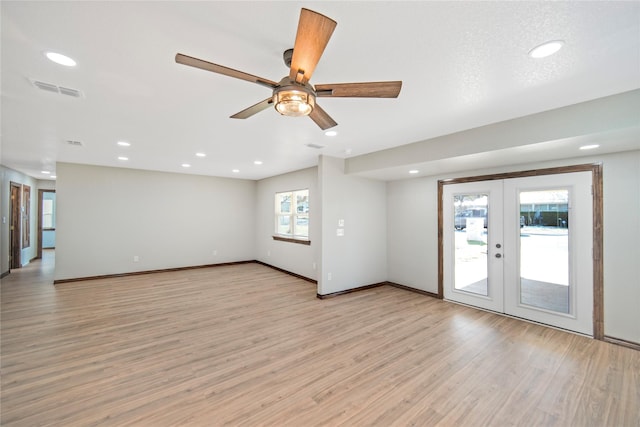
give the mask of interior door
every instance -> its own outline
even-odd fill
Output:
[[[568,173],[446,185],[443,190],[443,236],[444,298],[586,334],[593,335],[593,261],[592,250],[593,234],[591,172]]]

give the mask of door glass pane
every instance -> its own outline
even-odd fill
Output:
[[[454,282],[454,289],[481,295],[488,296],[487,279],[488,275],[487,238],[488,194],[459,194],[454,196],[455,253],[454,260],[455,265]]]
[[[568,189],[549,190],[520,192],[520,208],[520,303],[556,312],[569,313],[570,309],[569,298],[570,293],[569,282],[569,233],[568,210],[569,193]]]

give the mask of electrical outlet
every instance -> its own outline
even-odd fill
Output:
[[[217,256],[218,252],[217,250],[214,250],[212,254],[213,256]]]
[[[328,282],[329,281],[333,280],[332,279],[332,274],[330,271],[327,275]]]
[[[267,251],[267,257],[270,257],[271,255],[271,251]]]
[[[134,257],[133,255],[133,262],[139,262],[139,256],[135,255]]]
[[[313,262],[312,266],[313,270],[316,270],[317,267],[316,262]]]

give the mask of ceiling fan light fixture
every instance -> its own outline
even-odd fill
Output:
[[[313,110],[315,106],[315,95],[311,90],[304,86],[289,85],[277,88],[274,92],[273,97],[273,101],[275,108],[281,115],[296,117],[309,115]]]

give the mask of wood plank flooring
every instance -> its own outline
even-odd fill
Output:
[[[640,355],[638,351],[434,299],[388,286],[322,300],[317,299],[315,285],[258,264],[250,264],[53,285],[51,259],[14,271],[1,283],[1,425],[6,426],[157,426],[180,425],[207,426],[229,425],[256,426],[497,426],[520,425],[569,426],[640,426]]]

